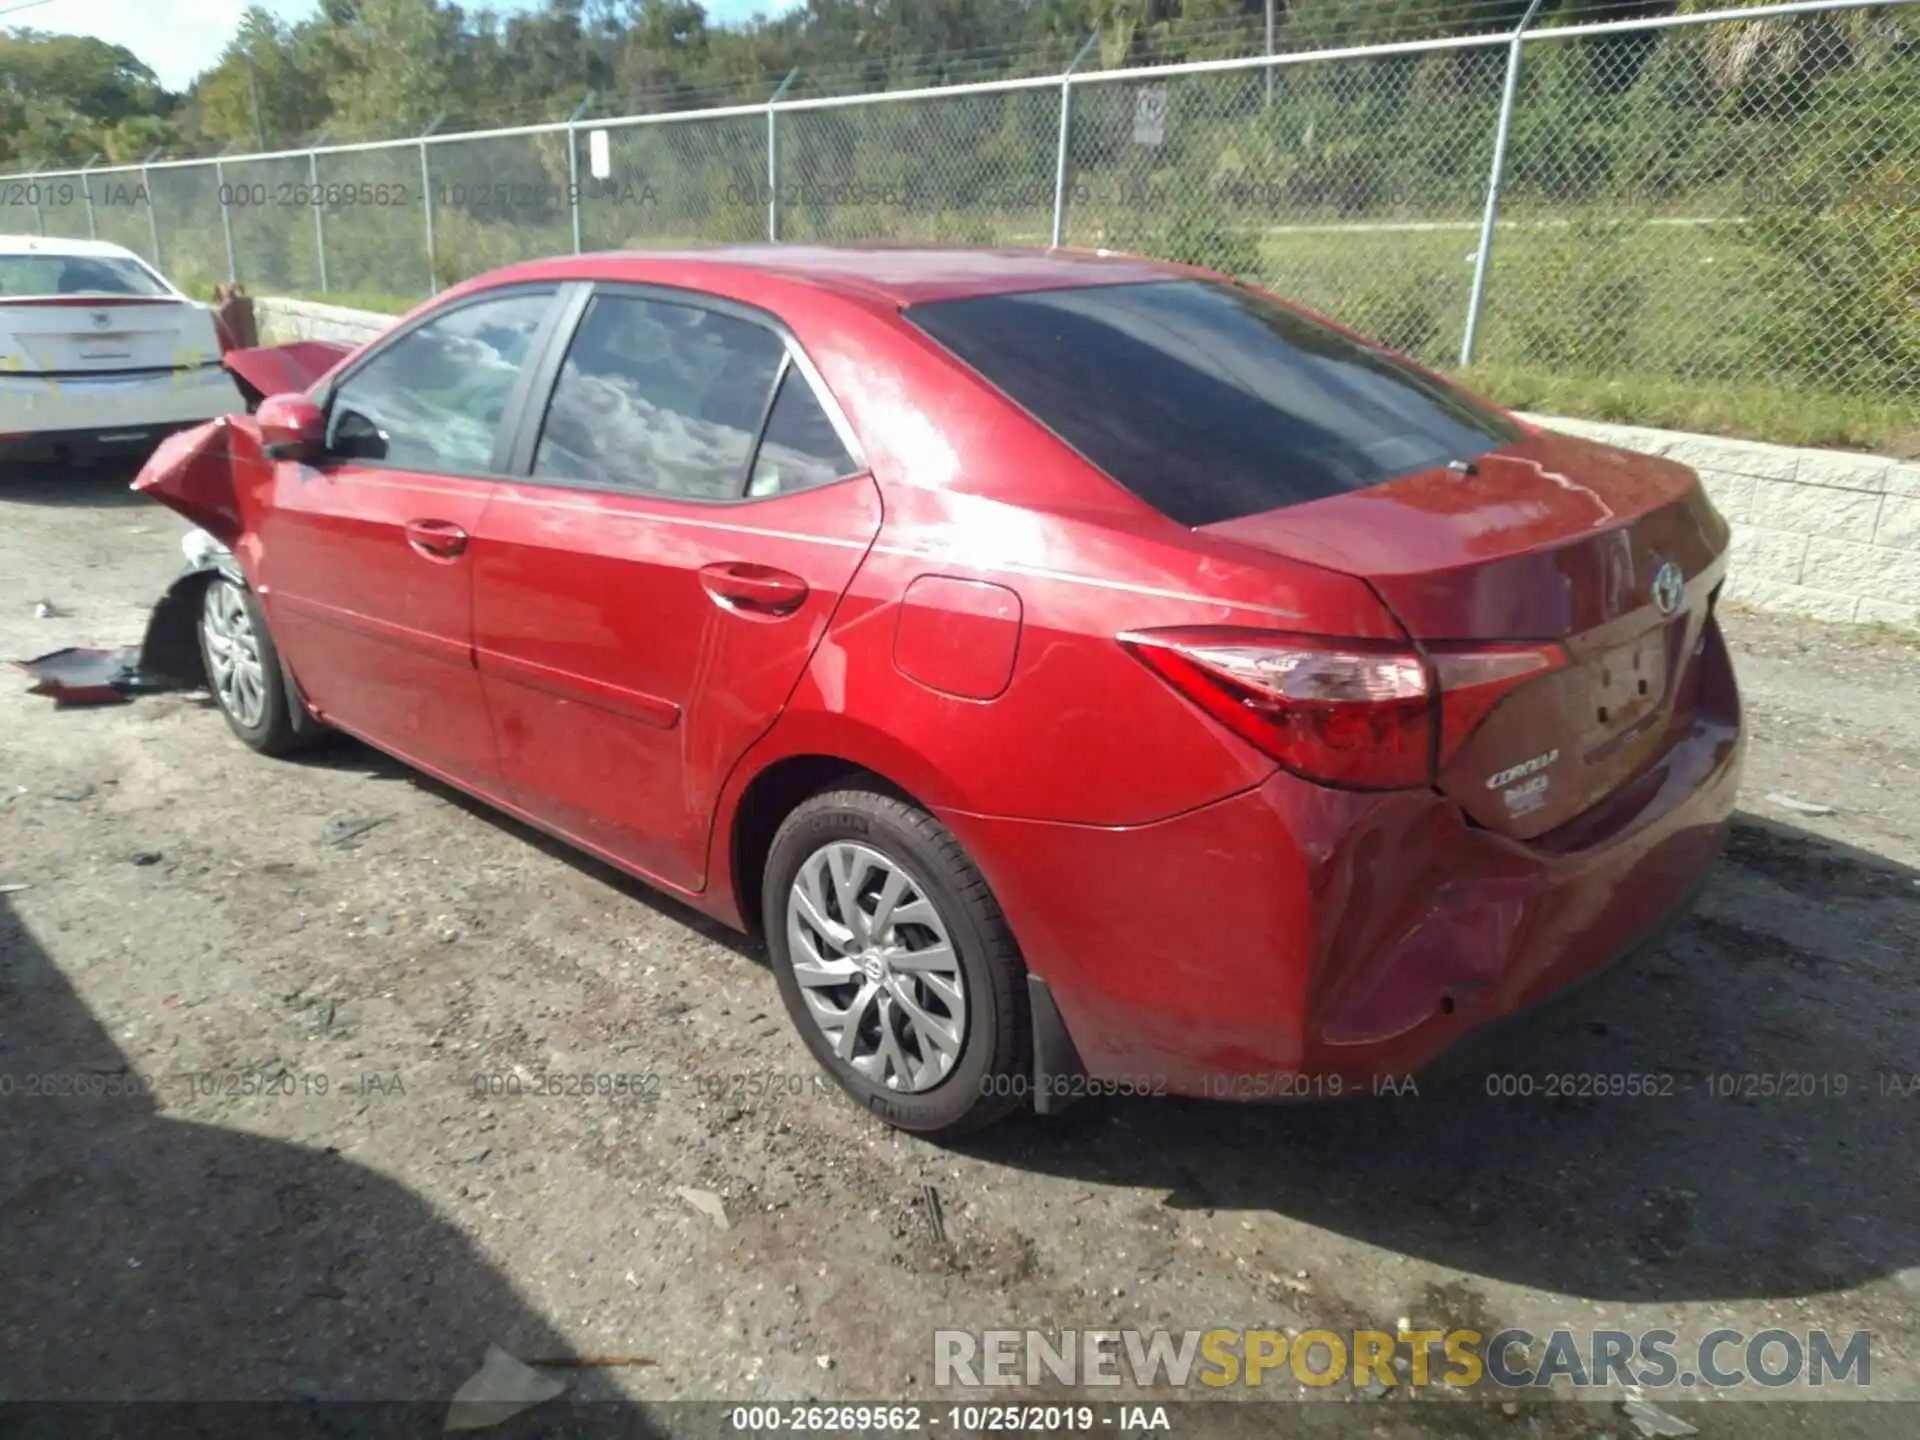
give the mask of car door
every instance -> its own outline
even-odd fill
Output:
[[[771,724],[791,693],[881,522],[879,494],[838,411],[797,345],[769,316],[688,293],[647,287],[600,286],[563,352],[551,351],[552,390],[541,421],[521,441],[526,478],[499,485],[474,542],[476,654],[504,778],[523,810],[609,858],[686,892],[704,887],[708,835],[720,788],[731,766]]]
[[[531,361],[557,324],[557,288],[550,285],[487,291],[454,302],[382,341],[332,383],[321,400],[328,417],[326,454],[317,464],[276,464],[271,503],[259,528],[259,578],[269,622],[305,696],[333,723],[438,774],[478,789],[497,787],[498,766],[472,649],[472,562],[467,552],[505,453]]]

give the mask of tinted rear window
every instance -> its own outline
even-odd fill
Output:
[[[1214,281],[1168,281],[980,297],[912,306],[907,316],[1132,493],[1183,525],[1203,525],[1364,488],[1401,475],[1480,455],[1521,437],[1512,422],[1389,354],[1248,292]]]
[[[166,295],[165,287],[139,265],[118,257],[64,256],[37,254],[0,256],[0,297],[48,297],[61,295],[86,294],[156,297]]]

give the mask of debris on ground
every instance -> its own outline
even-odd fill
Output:
[[[27,693],[51,697],[60,707],[126,703],[141,695],[192,688],[197,683],[177,676],[163,674],[142,665],[143,646],[128,646],[111,649],[70,647],[29,660],[12,662],[35,679]]]
[[[450,1405],[444,1428],[449,1431],[469,1431],[491,1427],[565,1392],[565,1382],[543,1375],[490,1342],[481,1368],[460,1387]]]
[[[1621,1401],[1622,1412],[1629,1418],[1638,1434],[1648,1440],[1679,1440],[1697,1433],[1696,1427],[1638,1397]]]
[[[388,820],[390,816],[363,816],[359,817],[338,817],[328,821],[322,831],[321,843],[338,848],[357,848],[359,840],[370,831]]]
[[[143,867],[158,864],[164,857],[162,852],[155,850],[143,850],[134,852],[129,858],[132,864]]]
[[[49,696],[62,705],[125,704],[137,688],[139,676],[137,647],[114,649],[67,648],[30,660],[13,662],[35,679],[28,693]]]
[[[78,785],[59,788],[51,792],[52,798],[58,801],[73,803],[81,802],[91,797],[95,792],[95,788],[90,782]]]
[[[926,1182],[922,1187],[922,1205],[931,1237],[935,1245],[944,1248],[948,1243],[940,1194],[936,1185]]]
[[[30,883],[24,882],[10,883],[0,884],[0,895],[18,893],[31,888]]]
[[[36,618],[43,619],[65,618],[69,613],[52,602],[44,599],[37,602],[34,607]]]
[[[674,1193],[694,1209],[710,1217],[718,1229],[725,1231],[730,1227],[723,1200],[719,1195],[710,1190],[682,1186],[675,1188]]]
[[[1837,813],[1834,807],[1798,799],[1790,795],[1778,792],[1768,794],[1765,798],[1767,802],[1797,814],[1812,816],[1831,816]]]
[[[597,1368],[652,1367],[659,1363],[655,1358],[643,1356],[583,1356],[579,1357],[553,1357],[536,1359],[526,1362],[529,1366],[540,1369],[574,1369]]]

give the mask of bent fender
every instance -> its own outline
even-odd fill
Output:
[[[235,473],[238,466],[263,464],[257,431],[246,417],[223,416],[172,436],[161,443],[133,481],[131,488],[169,507],[231,549],[245,527]]]

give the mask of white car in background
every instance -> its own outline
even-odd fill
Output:
[[[43,459],[81,462],[116,454],[143,455],[170,432],[245,408],[233,379],[221,366],[222,347],[211,307],[188,298],[131,251],[105,242],[0,235],[0,462]]]

